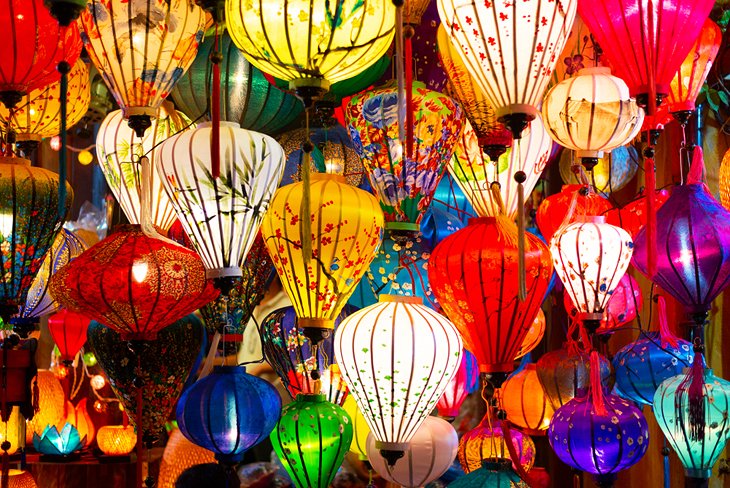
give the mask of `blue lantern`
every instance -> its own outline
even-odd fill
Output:
[[[463,192],[456,183],[450,173],[445,171],[442,178],[438,184],[432,201],[430,207],[440,209],[455,215],[463,222],[467,222],[468,218],[477,216],[477,213],[468,201]]]
[[[640,405],[652,405],[655,391],[664,380],[679,374],[692,363],[694,356],[690,342],[674,338],[675,346],[663,339],[659,332],[642,333],[638,340],[627,345],[617,352],[613,360],[615,374],[616,390],[619,395]]]
[[[276,389],[266,381],[246,373],[244,368],[236,366],[217,366],[210,375],[198,381],[183,393],[177,405],[177,420],[181,433],[190,441],[215,453],[216,459],[225,464],[235,464],[241,461],[246,451],[265,439],[274,428],[281,412],[281,399]]]

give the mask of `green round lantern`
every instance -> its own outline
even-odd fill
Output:
[[[248,62],[240,51],[232,42],[228,32],[224,31],[219,37],[219,50],[223,57],[220,67],[221,75],[220,120],[240,123],[242,128],[270,134],[275,133],[296,119],[303,110],[303,105],[294,95],[285,92],[271,85],[263,73]],[[215,46],[215,36],[209,36],[200,45],[198,54],[187,72],[177,83],[171,94],[177,109],[194,119],[202,115],[209,119],[210,111],[209,97],[212,92],[212,64],[210,58]]]
[[[353,436],[352,420],[344,409],[327,401],[325,395],[317,394],[298,394],[294,401],[284,408],[280,419],[270,436],[275,451],[297,488],[328,488],[350,447]]]

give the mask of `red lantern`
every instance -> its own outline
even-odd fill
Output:
[[[599,334],[603,334],[612,333],[635,319],[641,310],[642,302],[642,294],[638,283],[630,274],[625,274],[621,279],[611,295],[605,307],[604,314],[599,327],[596,331]],[[578,311],[573,302],[568,292],[564,293],[564,305],[570,317],[575,319],[578,314]]]
[[[63,309],[49,317],[48,322],[49,331],[61,354],[61,358],[64,364],[70,364],[78,352],[86,341],[86,332],[91,320],[81,314]]]
[[[72,22],[68,27],[60,27],[56,19],[52,17],[42,0],[0,0],[0,10],[4,13],[0,18],[0,32],[5,32],[6,36],[0,46],[0,99],[7,108],[11,108],[21,100],[22,96],[37,88],[46,86],[60,79],[60,74],[56,69],[59,62],[65,59],[72,67],[80,55],[82,45],[77,24]]]
[[[50,290],[55,299],[69,310],[78,312],[111,328],[120,334],[123,340],[154,340],[159,330],[215,299],[218,293],[210,282],[205,279],[205,268],[197,254],[190,250],[168,242],[146,236],[139,226],[120,226],[119,230],[90,248],[70,263],[62,268],[50,280]]]
[[[582,185],[563,185],[561,192],[547,197],[538,207],[536,218],[536,223],[541,233],[547,242],[551,240],[554,234],[563,223],[570,209],[573,198],[576,198],[576,205],[571,218],[566,224],[575,222],[577,217],[585,215],[601,215],[612,208],[611,203],[605,198],[594,192],[587,192],[587,187]]]
[[[645,195],[625,205],[622,209],[611,209],[606,214],[606,222],[624,228],[634,238],[642,228],[646,225],[647,219],[646,211],[647,207]],[[655,207],[658,211],[669,197],[669,192],[665,189],[655,191],[654,202]]]
[[[481,373],[505,373],[511,371],[523,340],[533,323],[546,292],[553,269],[548,248],[540,239],[529,233],[525,235],[524,261],[526,293],[524,301],[519,299],[518,244],[518,229],[512,221],[502,216],[470,219],[468,226],[445,238],[433,251],[429,261],[429,277],[432,288],[440,304],[461,333],[466,348],[476,356]]]

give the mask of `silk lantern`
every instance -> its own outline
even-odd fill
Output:
[[[439,415],[447,420],[452,421],[458,416],[461,406],[469,394],[475,391],[479,386],[479,373],[478,364],[475,357],[467,350],[463,350],[459,367],[441,396],[436,405],[437,410]]]
[[[349,394],[342,407],[346,411],[350,418],[353,426],[353,437],[349,451],[358,456],[359,460],[368,461],[367,442],[370,436],[370,429],[366,420],[362,414],[356,402],[352,396]]]
[[[641,309],[642,301],[642,296],[640,287],[638,283],[630,274],[626,273],[621,278],[609,298],[604,308],[603,316],[599,327],[597,333],[602,334],[611,333],[631,322],[637,317]],[[579,312],[575,306],[569,293],[563,293],[563,303],[571,319],[575,319]]]
[[[517,459],[512,460],[512,464],[519,463],[525,471],[529,471],[534,464],[536,454],[535,445],[530,436],[517,430],[510,430],[509,437],[505,435],[502,426],[493,425],[492,413],[488,412],[479,424],[473,429],[463,435],[459,443],[458,458],[460,465],[467,474],[480,468],[484,460],[496,458],[511,459],[507,442],[511,442],[517,455]]]
[[[209,117],[212,88],[212,69],[211,54],[217,50],[223,55],[220,65],[221,80],[220,115],[221,120],[239,123],[242,128],[271,134],[287,126],[297,118],[303,109],[296,97],[278,89],[270,83],[259,69],[251,65],[233,43],[229,34],[225,30],[217,36],[210,35],[200,44],[198,53],[190,67],[178,81],[170,94],[178,109],[196,119],[200,116]]]
[[[87,334],[87,329],[91,320],[82,314],[80,314],[63,309],[48,318],[48,328],[51,335],[59,350],[62,362],[68,366],[72,363],[76,355],[86,342]]]
[[[353,436],[352,420],[342,408],[326,401],[324,395],[302,394],[297,396],[293,402],[285,406],[281,416],[270,436],[274,450],[297,488],[325,488],[330,485],[348,450]]]
[[[559,229],[551,240],[550,248],[556,273],[563,283],[574,304],[578,310],[577,319],[582,320],[589,332],[594,332],[600,325],[606,305],[622,276],[626,273],[633,251],[633,243],[629,234],[621,228],[605,223],[605,217],[586,216],[578,217],[577,221]]]
[[[393,295],[381,295],[379,303],[355,312],[343,320],[335,333],[334,348],[336,360],[347,383],[377,442],[377,447],[392,466],[403,454],[416,431],[436,405],[459,365],[463,343],[454,325],[443,316],[424,306],[419,298]]]
[[[373,468],[382,477],[389,482],[406,487],[419,487],[424,486],[439,478],[451,467],[457,452],[459,443],[457,432],[448,422],[437,417],[428,416],[412,438],[403,459],[393,466],[389,465],[386,459],[382,457],[378,451],[374,436],[370,435],[367,442],[368,458]]]
[[[597,192],[606,196],[622,189],[632,181],[639,169],[640,157],[638,152],[631,144],[613,149],[610,153],[604,153],[603,157],[598,159],[597,163],[587,175],[591,184]],[[580,184],[581,180],[574,170],[573,151],[563,151],[559,160],[560,177],[566,185]],[[615,224],[609,220],[609,223]]]
[[[587,186],[579,185],[564,185],[559,193],[549,196],[540,203],[536,216],[536,223],[541,233],[549,243],[556,231],[564,224],[568,224],[575,221],[580,215],[601,215],[613,207],[605,197],[588,190]],[[564,222],[569,214],[569,210],[573,199],[577,202],[569,221]]]
[[[292,302],[298,318],[298,326],[304,328],[303,334],[316,344],[332,333],[334,322],[373,259],[382,237],[383,215],[375,198],[366,192],[350,186],[341,175],[325,174],[312,174],[310,189],[310,216],[301,215],[301,203],[305,196],[304,182],[287,185],[277,191],[262,224],[262,234],[284,289]],[[312,235],[303,235],[305,218],[310,220]],[[311,240],[311,255],[304,252],[305,240]]]
[[[592,62],[600,61],[600,56],[601,52],[600,47],[594,41],[588,28],[577,14],[569,34],[562,52],[559,57],[552,75],[549,85],[551,87],[558,83],[578,74],[579,71],[584,68]],[[608,66],[605,62],[601,61],[601,65]]]
[[[189,468],[198,465],[216,462],[213,452],[198,446],[185,438],[178,428],[174,428],[169,434],[162,456],[159,474],[157,482],[160,488],[175,488],[175,483],[180,475]]]
[[[137,136],[142,138],[165,98],[193,61],[202,40],[205,21],[204,12],[190,0],[152,0],[142,3],[130,3],[125,0],[91,0],[81,15],[79,22],[84,30],[83,38],[86,50]]]
[[[130,425],[105,425],[100,428],[97,434],[97,444],[100,450],[107,456],[125,456],[132,452],[136,444],[137,438],[134,428]]]
[[[17,0],[4,0],[1,5],[6,14],[0,22],[0,30],[11,35],[0,49],[0,57],[3,61],[0,71],[0,101],[9,109],[17,105],[23,97],[35,89],[44,87],[60,79],[60,74],[55,68],[63,60],[74,66],[80,54],[82,46],[78,27],[74,22],[67,27],[61,27],[44,6],[42,0],[21,1]]]
[[[123,340],[154,340],[159,330],[201,307],[216,297],[217,292],[205,278],[203,263],[195,253],[178,245],[146,236],[138,226],[119,226],[117,231],[95,245],[57,272],[52,278],[50,284],[51,293],[66,308],[108,325],[121,334]]]
[[[96,138],[96,152],[100,167],[108,185],[129,222],[133,224],[141,224],[143,219],[143,211],[149,209],[151,222],[162,231],[166,231],[172,226],[176,217],[174,209],[164,189],[161,177],[154,171],[149,172],[148,180],[144,181],[140,158],[147,156],[153,168],[157,163],[158,153],[152,150],[163,141],[175,134],[188,128],[192,122],[180,112],[161,109],[151,124],[150,129],[141,137],[125,124],[123,112],[119,110],[110,112],[100,124]],[[147,196],[144,192],[143,184],[148,185]]]
[[[639,231],[646,225],[647,219],[647,195],[641,195],[621,208],[612,208],[605,213],[608,223],[624,228],[634,239]],[[669,191],[665,189],[654,191],[654,205],[657,210],[664,204],[669,197]]]
[[[522,480],[513,470],[511,463],[508,459],[494,458],[490,458],[483,461],[480,468],[458,479],[449,485],[451,488],[512,488],[520,485],[515,485]]]
[[[537,115],[538,107],[558,58],[563,49],[576,14],[577,1],[553,2],[546,4],[538,0],[511,2],[483,2],[473,1],[458,3],[451,0],[438,0],[439,14],[452,43],[457,46],[469,72],[473,76],[489,102],[496,109],[498,118],[510,129],[515,139],[519,139],[525,124]],[[529,39],[533,42],[516,42],[522,39]]]
[[[62,429],[64,422],[65,394],[62,386],[59,380],[54,373],[48,370],[38,370],[36,378],[34,382],[37,386],[37,390],[34,389],[34,404],[38,404],[38,410],[32,418],[26,422],[26,444],[30,444],[33,440],[33,434],[39,435],[43,433],[47,426],[57,426]]]
[[[511,423],[520,428],[528,435],[544,435],[550,423],[554,410],[537,375],[537,369],[535,363],[528,363],[524,368],[507,378],[501,389],[501,405]]]
[[[177,405],[176,416],[180,430],[188,440],[215,453],[218,460],[225,464],[234,465],[242,461],[245,452],[266,438],[274,427],[281,411],[281,399],[275,388],[264,380],[246,373],[243,367],[217,366],[211,374],[199,380],[183,392]]]
[[[346,108],[346,118],[355,149],[362,159],[371,185],[380,200],[388,227],[402,230],[417,231],[422,217],[432,198],[446,163],[450,159],[462,129],[462,110],[451,98],[428,89],[421,83],[415,81],[412,88],[413,132],[414,141],[411,149],[400,137],[401,128],[398,113],[398,88],[392,84],[356,95],[351,99]]]
[[[518,262],[517,227],[504,216],[471,219],[468,226],[444,239],[434,250],[429,261],[429,276],[434,293],[446,313],[454,322],[464,340],[465,347],[475,355],[482,373],[499,373],[503,380],[506,372],[513,370],[513,363],[521,344],[537,314],[546,291],[552,270],[548,249],[537,237],[528,233],[525,240],[526,299],[518,300]]]
[[[562,406],[588,388],[590,377],[591,366],[589,360],[589,354],[579,349],[576,344],[572,343],[564,346],[557,350],[549,352],[540,357],[536,364],[538,378],[544,389],[547,396],[555,410]],[[605,387],[611,379],[611,364],[605,357],[599,355],[600,378]]]
[[[516,360],[525,356],[537,347],[544,337],[546,329],[546,318],[541,308],[537,313],[536,317],[525,336],[518,352],[514,359]]]

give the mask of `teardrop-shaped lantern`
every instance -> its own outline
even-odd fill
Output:
[[[612,333],[635,319],[640,311],[642,304],[642,299],[641,290],[638,283],[630,274],[626,273],[621,278],[608,299],[604,307],[603,314],[600,325],[596,332],[599,334]],[[563,292],[563,304],[571,319],[578,319],[579,310],[574,304],[570,293]]]
[[[551,195],[543,200],[538,207],[536,218],[536,223],[541,233],[549,243],[556,231],[564,224],[575,222],[581,215],[601,215],[612,208],[611,202],[603,196],[589,190],[585,185],[564,185],[559,193]],[[575,209],[569,220],[565,222],[573,199],[576,200]]]
[[[90,323],[90,319],[81,314],[63,309],[48,318],[48,328],[51,335],[59,350],[62,362],[68,366],[72,363],[76,355],[83,346],[87,338],[87,330]]]

